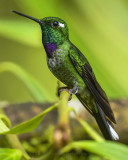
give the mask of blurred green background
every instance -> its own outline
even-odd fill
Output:
[[[78,47],[87,58],[92,66],[96,76],[101,85],[106,92],[109,98],[120,98],[128,96],[128,48],[128,4],[126,0],[56,0],[0,0],[0,63],[6,61],[15,63],[22,67],[25,70],[40,82],[43,87],[48,93],[52,100],[56,100],[56,94],[57,80],[50,72],[46,63],[46,55],[41,42],[42,37],[41,33],[40,26],[32,21],[12,13],[10,10],[13,9],[37,18],[43,18],[47,16],[56,16],[65,20],[69,27],[71,41]],[[33,99],[28,91],[21,81],[16,78],[13,74],[8,72],[0,74],[0,101],[19,102],[32,101]]]

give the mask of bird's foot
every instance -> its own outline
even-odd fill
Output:
[[[78,92],[78,87],[75,86],[71,89],[69,89],[69,95],[70,93],[69,102],[72,98],[72,94],[77,94]]]
[[[60,93],[63,91],[69,91],[69,88],[67,87],[59,87],[58,90],[58,96],[60,96]]]
[[[74,87],[71,89],[70,89],[67,87],[62,87],[58,88],[58,96],[60,96],[60,93],[63,91],[68,91],[70,95],[69,98],[69,102],[72,98],[72,94],[74,94],[78,93],[78,87],[74,86],[76,87]]]
[[[69,93],[72,94],[77,94],[78,92],[78,87],[75,86],[71,89],[69,89]]]

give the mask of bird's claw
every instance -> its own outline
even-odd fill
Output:
[[[66,90],[69,91],[69,88],[67,87],[59,87],[58,90],[58,95],[59,97],[61,92]]]
[[[60,94],[62,91],[66,91],[66,89],[69,93],[70,94],[68,102],[69,101],[72,99],[72,94],[74,94],[78,93],[78,87],[74,87],[71,89],[70,89],[67,87],[62,87],[58,88],[58,96],[60,96]]]
[[[76,87],[74,87],[71,89],[69,89],[69,95],[70,93],[69,102],[72,98],[72,94],[77,94],[78,92],[78,87],[74,86]]]
[[[69,89],[69,93],[72,94],[77,94],[78,92],[78,87],[74,86],[76,87],[74,87],[71,89]]]

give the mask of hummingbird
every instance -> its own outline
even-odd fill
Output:
[[[42,33],[42,42],[47,56],[47,64],[50,70],[57,79],[62,82],[66,85],[68,89],[70,94],[75,94],[76,96],[83,105],[95,119],[102,133],[106,140],[118,140],[119,136],[118,135],[114,129],[113,123],[116,123],[116,121],[112,110],[110,105],[106,94],[99,84],[91,67],[88,61],[84,55],[81,52],[69,39],[69,32],[67,24],[65,21],[57,17],[46,17],[42,19],[38,19],[24,14],[13,10],[11,10],[15,13],[35,21],[36,22],[40,25]]]

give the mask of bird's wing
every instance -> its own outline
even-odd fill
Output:
[[[73,46],[69,50],[69,55],[70,59],[74,66],[77,71],[84,81],[86,85],[92,94],[96,102],[97,103],[98,103],[101,108],[106,116],[110,120],[114,123],[116,123],[113,112],[112,111],[107,97],[105,93],[101,87],[100,86],[96,79],[91,67],[87,60],[84,56],[78,49]]]

